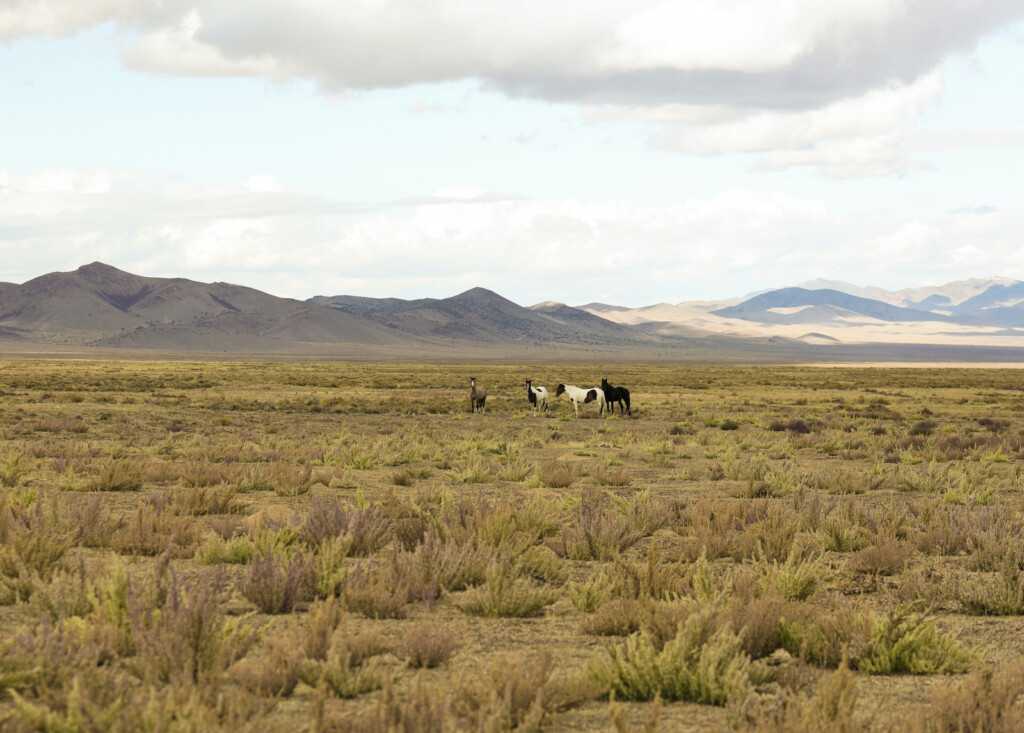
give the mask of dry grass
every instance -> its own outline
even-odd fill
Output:
[[[268,639],[259,655],[252,655],[232,667],[230,673],[232,680],[249,692],[260,697],[274,699],[288,697],[293,693],[300,680],[302,670],[306,662],[301,646],[296,644],[298,634],[294,629],[288,629]]]
[[[142,468],[137,462],[130,460],[110,460],[101,465],[96,476],[88,485],[89,490],[102,491],[135,491],[142,488],[144,479]]]
[[[575,482],[576,477],[565,463],[560,461],[552,461],[543,464],[540,468],[539,475],[539,479],[546,487],[554,489],[567,488]]]
[[[854,668],[869,674],[892,674],[896,673],[927,674],[965,672],[975,658],[974,653],[958,643],[954,636],[940,631],[933,620],[921,612],[921,603],[912,603],[881,614],[875,614],[844,606],[821,612],[809,621],[782,619],[782,645],[792,654],[815,664],[835,667],[845,657]]]
[[[936,687],[931,694],[928,706],[916,717],[900,719],[893,728],[920,733],[941,733],[947,731],[984,731],[988,733],[1008,733],[1024,729],[1024,710],[1020,703],[1024,696],[1024,672],[1018,667],[997,669],[988,668],[975,671],[959,684],[944,684]]]
[[[117,552],[128,555],[154,556],[167,552],[177,558],[192,557],[198,545],[200,536],[200,527],[186,514],[179,514],[170,503],[159,502],[155,504],[147,502],[140,505],[133,515],[125,519],[123,524],[112,536],[110,545]]]
[[[279,614],[290,613],[299,600],[310,600],[317,584],[315,564],[312,557],[300,551],[292,554],[285,553],[253,554],[248,565],[246,574],[238,588],[241,595],[251,602],[264,614]]]
[[[399,646],[399,654],[411,667],[434,668],[447,662],[460,645],[457,634],[438,622],[426,621],[407,629]]]
[[[617,366],[615,376],[633,390],[637,411],[633,420],[575,420],[565,403],[535,417],[519,397],[523,378],[560,382],[580,367],[488,367],[489,410],[469,416],[462,387],[470,366],[6,361],[0,371],[0,685],[0,719],[5,730],[135,729],[139,720],[156,729],[476,730],[481,729],[675,729],[688,725],[741,730],[1018,730],[1024,653],[1013,617],[1024,615],[1023,401],[1013,373],[995,370]],[[866,677],[886,674],[890,697]]]
[[[162,603],[157,607],[130,597],[127,605],[131,642],[136,652],[129,661],[129,666],[142,680],[154,683],[193,684],[215,687],[221,685],[221,674],[247,653],[257,636],[256,627],[242,619],[227,617],[224,606],[224,580],[214,575],[194,582],[185,581],[172,572],[165,588],[161,589]]]
[[[610,560],[639,541],[643,535],[642,531],[635,529],[630,519],[599,494],[586,494],[582,499],[569,519],[561,527],[560,534],[551,541],[552,548],[561,556],[574,560]]]
[[[520,576],[521,567],[509,562],[495,562],[487,571],[483,585],[471,588],[463,597],[456,601],[459,608],[468,614],[491,617],[529,617],[539,615],[545,607],[553,603],[557,597],[553,590],[537,584]]]
[[[631,637],[622,645],[611,648],[594,659],[589,668],[589,675],[598,685],[608,687],[619,700],[651,700],[657,698],[723,705],[732,698],[747,696],[755,683],[769,679],[768,671],[755,666],[743,651],[739,637],[727,629],[715,629],[713,612],[709,609],[691,615],[680,625],[676,636],[661,646],[647,634]]]
[[[796,733],[822,733],[827,730],[836,733],[852,733],[872,729],[871,720],[856,715],[856,705],[859,695],[857,680],[845,665],[818,681],[812,694],[795,694],[786,690],[777,697],[767,699],[753,695],[741,701],[734,701],[731,712],[733,727],[764,733],[772,731],[784,731]]]
[[[1024,570],[1021,566],[1021,551],[1015,547],[1014,550],[1006,553],[994,577],[976,578],[966,581],[958,593],[961,606],[966,613],[977,615],[1024,615]]]

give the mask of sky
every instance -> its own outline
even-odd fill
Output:
[[[898,289],[993,275],[1024,280],[1024,4],[1019,0],[587,0],[273,1],[257,0],[0,0],[0,281],[17,283],[98,260],[139,275],[237,283],[293,298],[344,294],[400,298],[447,297],[479,285],[525,305],[547,300],[632,306],[732,297],[820,278]]]

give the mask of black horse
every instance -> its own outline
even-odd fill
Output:
[[[615,402],[619,404],[620,414],[624,413],[631,416],[630,399],[630,394],[628,389],[624,387],[613,387],[606,379],[602,379],[601,386],[610,409],[613,411]],[[625,405],[625,410],[623,410],[623,402]]]

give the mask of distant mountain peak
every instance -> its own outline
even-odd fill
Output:
[[[613,305],[597,302],[592,302],[575,306],[578,309],[590,312],[594,311],[603,312],[625,311],[632,310],[630,307],[624,306]]]
[[[476,296],[495,297],[505,299],[494,291],[478,286],[477,286],[463,292],[454,297],[467,296]]]
[[[956,306],[981,294],[994,287],[1010,287],[1018,282],[1006,277],[993,276],[980,278],[969,278],[939,285],[914,287],[897,290],[891,290],[871,285],[862,287],[840,280],[816,279],[803,282],[798,287],[815,290],[822,289],[830,289],[861,297],[877,300],[897,306],[931,310],[937,307]]]
[[[119,291],[125,289],[134,290],[143,287],[145,283],[154,281],[154,279],[136,275],[98,261],[79,267],[73,274],[93,286],[104,290],[112,288]]]
[[[840,280],[833,280],[822,278],[816,278],[798,284],[796,287],[806,289],[816,290],[819,289],[829,289],[852,294],[856,294],[865,288]]]
[[[475,287],[450,298],[451,301],[469,303],[499,305],[503,306],[514,305],[520,307],[498,293],[482,287]]]
[[[117,268],[98,261],[93,262],[79,267],[75,272],[81,275],[97,275],[120,274],[127,274]]]
[[[926,311],[895,306],[881,301],[855,295],[832,289],[810,289],[798,287],[790,287],[768,292],[746,300],[737,305],[713,311],[713,315],[738,318],[766,323],[783,323],[792,322],[794,318],[804,319],[812,313],[832,317],[854,314],[888,322],[911,321],[953,321],[950,317]],[[804,308],[812,308],[817,310],[801,313]]]

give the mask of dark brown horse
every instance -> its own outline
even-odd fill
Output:
[[[606,379],[602,379],[601,386],[611,410],[614,411],[615,402],[619,404],[620,414],[623,414],[623,402],[625,405],[625,413],[631,416],[630,399],[630,394],[628,389],[624,387],[614,387]]]

